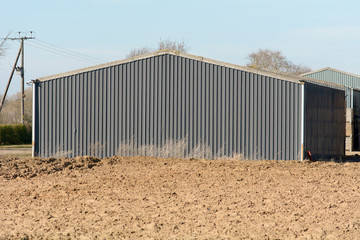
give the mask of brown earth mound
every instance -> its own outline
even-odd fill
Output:
[[[0,175],[7,179],[11,179],[19,177],[23,177],[30,178],[34,177],[38,175],[44,175],[49,174],[67,169],[78,169],[91,168],[97,165],[101,160],[97,158],[93,157],[86,156],[84,157],[80,157],[69,159],[62,159],[50,158],[46,159],[38,158],[13,158],[5,159],[0,162]]]
[[[79,157],[74,159],[6,158],[0,160],[0,239],[173,239],[360,239],[360,180],[358,176],[360,169],[360,163],[309,162],[289,161],[242,161],[226,160],[170,159],[143,157],[116,157],[101,159],[90,157]]]

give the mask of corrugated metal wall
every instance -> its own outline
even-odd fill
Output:
[[[63,155],[70,157],[80,155],[111,156],[116,154],[125,155],[179,156],[215,158],[240,154],[249,159],[299,159],[301,148],[300,138],[301,124],[301,84],[272,78],[182,57],[169,54],[165,54],[92,71],[42,82],[36,84],[37,100],[35,150],[40,156]]]
[[[353,117],[352,121],[353,127],[353,150],[358,151],[360,150],[360,91],[357,91],[352,89],[353,103]]]
[[[354,118],[360,118],[356,116],[358,116],[360,111],[360,107],[356,102],[355,98],[357,93],[353,88],[360,89],[360,78],[355,75],[348,74],[344,72],[338,71],[335,69],[328,68],[321,71],[311,73],[304,76],[312,78],[334,83],[339,84],[345,86],[346,108],[349,108],[348,113],[354,112],[351,116],[347,118],[352,120],[348,123],[351,125],[346,127],[354,130],[349,131],[353,133],[349,137],[350,142],[348,142],[349,146],[348,147],[349,150],[357,151],[360,150],[360,133],[359,128],[360,130],[359,120]]]
[[[305,151],[310,150],[314,158],[323,158],[327,159],[333,156],[342,156],[345,152],[345,116],[346,112],[345,107],[345,92],[340,90],[325,87],[309,83],[305,83],[305,140],[304,145]]]

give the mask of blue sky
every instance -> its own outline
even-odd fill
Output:
[[[155,49],[160,39],[169,39],[177,41],[185,41],[190,47],[189,53],[244,66],[247,61],[246,56],[251,52],[263,48],[282,51],[287,58],[296,64],[303,64],[313,69],[331,67],[360,75],[360,2],[353,0],[333,1],[299,0],[257,0],[224,0],[220,1],[204,0],[184,0],[180,1],[160,0],[22,0],[12,0],[2,2],[2,13],[0,17],[0,37],[4,37],[11,30],[16,37],[18,31],[25,32],[34,31],[37,39],[25,41],[25,81],[41,77],[89,66],[96,65],[98,61],[81,61],[44,50],[45,46],[53,48],[57,46],[108,62],[123,59],[131,49],[147,46]],[[5,57],[0,58],[0,92],[3,93],[19,46],[19,41],[8,42],[8,49]],[[20,76],[15,74],[9,93],[14,94],[20,90]]]

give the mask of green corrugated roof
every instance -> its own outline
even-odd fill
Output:
[[[303,74],[302,76],[304,76],[329,82],[342,85],[348,87],[353,88],[360,89],[360,76],[350,73],[328,67],[326,68],[320,69],[318,70]]]

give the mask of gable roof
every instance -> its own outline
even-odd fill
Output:
[[[359,78],[360,80],[360,75],[352,74],[354,73],[349,73],[344,71],[329,67],[324,67],[326,68],[323,68],[309,72],[302,74],[301,75],[301,76],[305,76],[320,72],[327,71],[327,70],[336,72],[347,75],[357,78]]]
[[[72,71],[62,73],[39,78],[36,80],[41,81],[46,81],[69,76],[87,72],[100,69],[114,66],[148,58],[169,54],[169,55],[178,56],[206,63],[212,64],[229,68],[262,75],[292,82],[300,83],[307,82],[318,84],[343,90],[345,88],[343,86],[335,83],[330,83],[328,82],[299,75],[300,76],[278,72],[250,67],[247,67],[215,60],[199,56],[189,54],[173,50],[160,50],[154,52],[137,56],[130,58],[92,66]]]
[[[302,74],[303,77],[309,77],[315,79],[320,79],[324,81],[333,83],[344,86],[347,88],[351,88],[356,90],[360,90],[360,76],[355,74],[349,73],[336,69],[329,67],[325,67],[327,68],[322,68],[317,70]]]
[[[40,81],[45,81],[54,79],[73,75],[90,71],[114,66],[135,61],[153,57],[167,54],[186,58],[212,64],[226,67],[234,69],[268,76],[280,79],[295,82],[299,82],[304,78],[297,76],[293,75],[289,75],[284,73],[270,71],[257,69],[258,68],[247,67],[215,60],[199,56],[197,56],[177,51],[173,50],[160,50],[154,52],[133,57],[121,60],[92,66],[72,71],[62,73],[48,76],[36,79]]]

